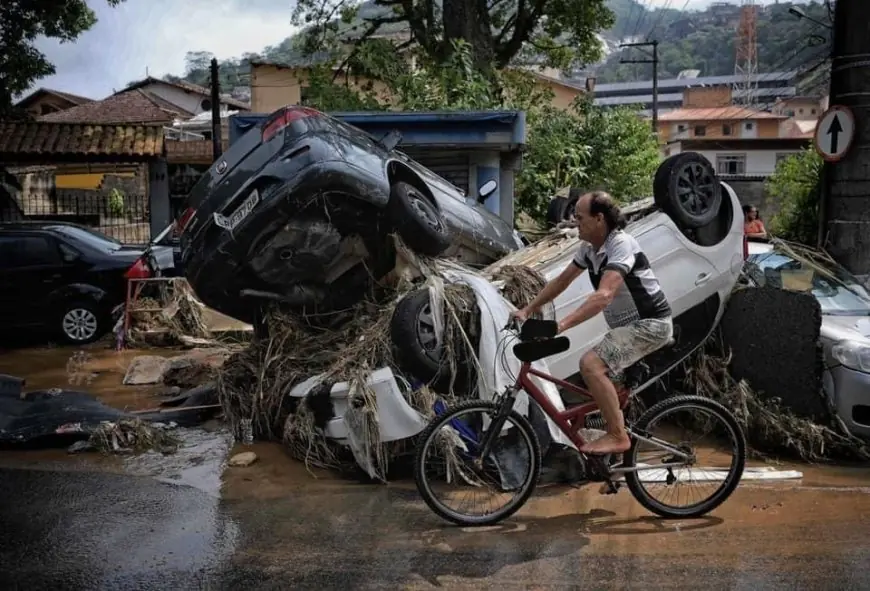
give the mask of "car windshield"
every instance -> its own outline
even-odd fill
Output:
[[[115,239],[95,230],[82,227],[74,226],[59,225],[57,226],[52,226],[52,229],[74,240],[96,249],[107,251],[114,251],[122,248],[122,243]]]
[[[770,252],[754,255],[749,258],[750,267],[749,273],[758,284],[796,291],[810,292],[819,301],[822,313],[828,315],[851,316],[870,316],[870,294],[855,277],[839,265],[829,264],[822,266],[799,260],[780,251],[775,250]]]

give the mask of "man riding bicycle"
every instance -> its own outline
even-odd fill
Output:
[[[581,305],[559,322],[558,332],[562,333],[603,312],[610,330],[599,343],[580,358],[580,371],[590,393],[599,407],[607,426],[607,434],[584,446],[580,451],[593,454],[619,453],[629,449],[630,443],[612,376],[618,376],[627,368],[670,342],[673,332],[671,308],[647,259],[635,238],[624,232],[626,222],[613,198],[603,190],[582,195],[576,205],[575,214],[581,245],[573,259],[560,275],[548,283],[529,305],[512,314],[522,321],[562,293],[584,271],[588,271],[595,292]]]

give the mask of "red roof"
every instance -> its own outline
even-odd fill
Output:
[[[42,95],[54,95],[76,105],[84,104],[93,101],[94,99],[68,93],[45,88],[39,88],[18,102],[16,106],[24,107]]]
[[[744,120],[753,120],[764,119],[783,120],[789,117],[738,106],[729,106],[727,107],[703,108],[681,108],[659,115],[658,121],[679,121]]]
[[[188,118],[194,115],[155,95],[142,90],[133,90],[116,94],[100,101],[95,101],[40,117],[38,121],[53,122],[107,124],[135,124],[168,123],[179,117]]]

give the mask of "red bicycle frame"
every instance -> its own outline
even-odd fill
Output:
[[[517,390],[523,390],[535,400],[545,412],[578,449],[586,442],[579,433],[579,429],[584,428],[586,416],[600,409],[595,401],[583,403],[560,412],[547,398],[537,385],[528,376],[534,376],[554,384],[559,387],[577,394],[590,397],[588,390],[552,376],[531,367],[531,363],[524,362],[514,387]],[[624,409],[630,397],[630,390],[624,386],[618,388],[617,392],[620,408]]]

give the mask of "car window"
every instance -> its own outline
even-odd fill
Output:
[[[60,264],[62,259],[54,241],[42,236],[6,236],[0,238],[0,259],[2,267],[8,269]]]
[[[792,257],[784,253],[773,251],[752,256],[747,259],[747,272],[757,285],[811,293],[819,302],[823,314],[849,316],[857,316],[870,315],[870,294],[856,278],[843,268],[835,265],[818,266]]]
[[[114,251],[119,249],[123,246],[119,241],[100,232],[92,229],[74,226],[56,225],[48,228],[72,239],[73,241],[84,244],[92,248],[102,251]]]

